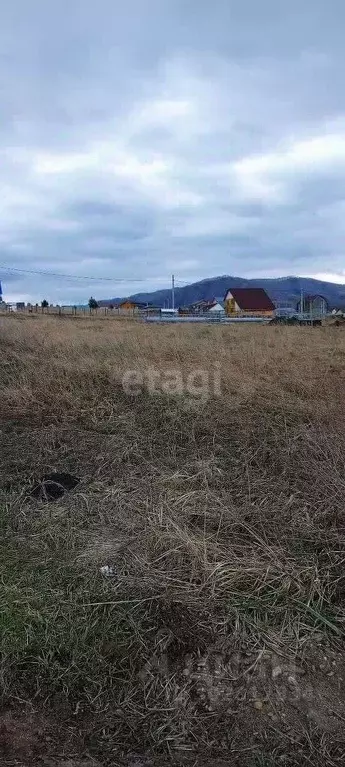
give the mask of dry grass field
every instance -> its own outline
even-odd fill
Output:
[[[345,764],[345,393],[345,335],[342,328],[195,326],[148,326],[140,323],[12,315],[0,318],[1,579],[0,584],[1,686],[0,742],[1,764],[13,767],[180,766],[220,767],[331,766]],[[51,472],[69,472],[79,480],[77,486],[52,501],[40,481]],[[131,370],[144,381],[133,394],[123,389],[123,376]],[[184,383],[180,392],[167,385],[176,376]],[[149,391],[154,370],[156,391]],[[213,377],[220,368],[220,387]]]

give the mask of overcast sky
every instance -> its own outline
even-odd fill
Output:
[[[172,271],[181,283],[224,273],[244,276],[321,275],[345,282],[345,89],[344,0],[112,0],[13,0],[0,4],[0,264],[16,268],[113,278],[110,282],[65,279],[0,271],[5,298],[83,303],[92,294],[100,298],[165,286]]]

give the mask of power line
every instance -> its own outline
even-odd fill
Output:
[[[28,270],[11,267],[0,264],[0,269],[11,272],[49,276],[72,279],[76,279],[100,281],[106,281],[123,283],[133,283],[146,282],[154,280],[158,280],[166,282],[167,278],[132,278],[123,277],[119,278],[113,277],[103,277],[80,275],[76,275],[60,273],[56,273],[48,271],[38,270]]]
[[[151,283],[152,286],[155,282],[160,282],[167,283],[169,278],[160,277],[160,278],[148,277],[144,278],[92,276],[67,274],[63,273],[58,273],[42,270],[27,270],[0,264],[0,270],[17,273],[37,275],[75,280],[85,280],[99,282],[103,281],[115,283],[131,283],[135,284],[142,283]],[[291,288],[283,288],[276,285],[275,290],[282,294],[286,294],[291,295]],[[176,287],[182,287],[191,285],[192,283],[177,279],[174,282]],[[300,280],[305,278],[296,277],[295,279]],[[259,278],[252,278],[259,282]],[[150,293],[155,289],[152,287]],[[274,281],[274,277],[270,279]]]

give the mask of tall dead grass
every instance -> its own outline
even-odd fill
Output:
[[[342,718],[345,695],[340,683],[345,616],[343,562],[345,558],[344,388],[345,336],[340,329],[323,328],[151,326],[145,324],[13,317],[0,320],[1,369],[2,513],[4,574],[1,597],[3,638],[3,703],[12,706],[19,700],[40,710],[44,701],[46,716],[84,732],[83,748],[103,759],[115,759],[132,750],[175,763],[216,763],[215,759],[231,759],[231,764],[333,764],[345,754],[330,702]],[[204,400],[187,394],[168,396],[162,392],[126,396],[121,381],[126,370],[209,370],[218,362],[221,367],[221,394]],[[30,487],[47,471],[62,469],[82,478],[76,490],[49,505],[30,498]],[[312,690],[312,705],[304,694],[291,698],[291,682],[300,667]],[[293,677],[280,671],[274,684],[266,663],[295,664]],[[104,579],[99,568],[106,564],[113,569],[113,576]],[[324,658],[330,659],[330,671],[319,670]],[[59,752],[53,737],[52,752]]]

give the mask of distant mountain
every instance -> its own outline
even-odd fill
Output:
[[[225,275],[202,280],[183,287],[175,288],[175,306],[185,306],[203,299],[223,298],[227,290],[236,287],[260,287],[264,288],[273,301],[280,304],[285,303],[289,305],[298,303],[302,289],[305,294],[320,294],[325,297],[331,308],[336,307],[345,308],[345,285],[341,285],[308,278],[303,278],[290,276],[273,279],[267,278],[246,279],[239,277]],[[135,301],[153,304],[160,307],[171,307],[171,289],[164,289],[151,292],[134,294],[128,297]],[[100,305],[114,304],[124,300],[124,298],[115,297],[107,300],[99,301]]]

